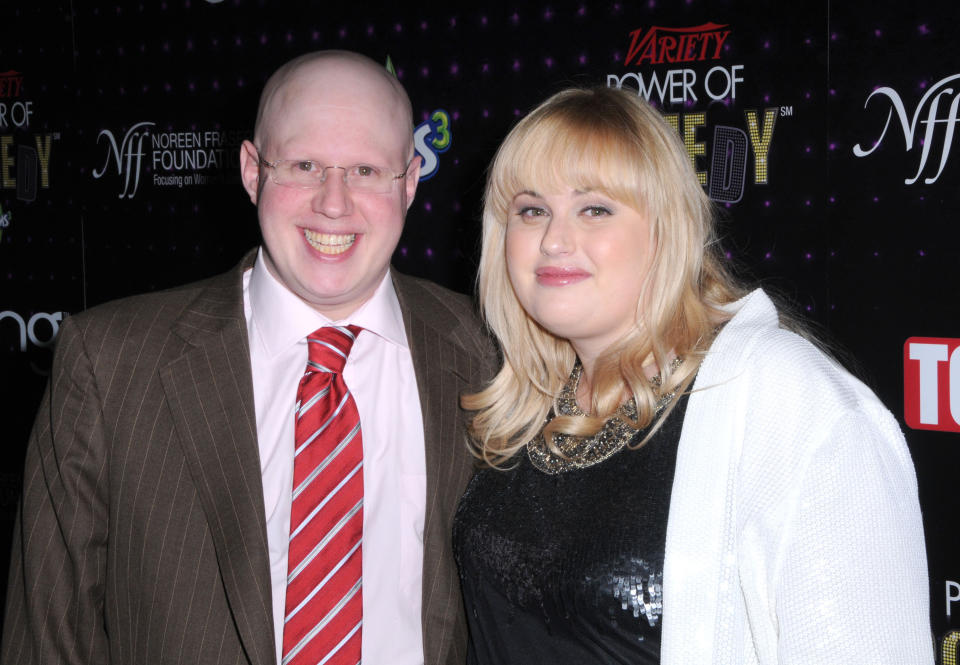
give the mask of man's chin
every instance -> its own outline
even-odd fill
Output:
[[[340,320],[346,318],[358,309],[371,298],[379,281],[370,286],[357,284],[349,286],[333,284],[313,285],[308,289],[303,289],[297,294],[305,303],[331,320]]]

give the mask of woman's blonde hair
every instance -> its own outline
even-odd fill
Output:
[[[504,366],[484,391],[462,397],[463,407],[474,412],[470,428],[477,456],[497,467],[542,430],[554,451],[553,432],[587,435],[595,433],[619,409],[626,391],[633,395],[638,408],[637,428],[652,424],[660,395],[685,391],[725,314],[719,307],[738,298],[742,291],[724,268],[715,239],[713,210],[677,133],[660,114],[635,94],[610,88],[567,89],[550,97],[525,117],[510,131],[491,164],[484,200],[482,247],[478,284],[481,309],[502,350]],[[593,374],[590,417],[557,417],[544,429],[545,418],[572,371],[576,356],[569,342],[546,331],[524,311],[510,283],[505,262],[505,233],[514,197],[521,191],[564,191],[572,189],[598,191],[646,215],[650,225],[652,255],[645,275],[638,270],[637,279],[643,281],[635,329],[598,358]],[[647,379],[643,367],[653,359],[661,374],[662,386],[658,391]],[[673,356],[684,359],[678,367],[670,369]]]

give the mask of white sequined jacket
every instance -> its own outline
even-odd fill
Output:
[[[739,312],[722,329],[699,371],[683,424],[668,522],[663,589],[662,665],[831,664],[933,664],[925,549],[915,474],[909,452],[895,419],[870,390],[799,336],[779,328],[775,306],[759,289],[732,306]]]

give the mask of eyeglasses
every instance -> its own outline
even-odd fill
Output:
[[[294,159],[269,162],[259,156],[259,164],[271,168],[271,180],[279,185],[307,189],[319,189],[326,180],[328,169],[343,169],[343,180],[347,188],[357,192],[384,193],[391,191],[393,182],[404,178],[409,170],[409,161],[404,171],[398,174],[388,169],[367,164],[358,164],[346,167],[333,165],[323,166],[312,160]]]

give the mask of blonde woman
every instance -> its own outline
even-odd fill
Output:
[[[726,273],[716,250],[711,209],[678,137],[660,115],[632,93],[604,89],[559,92],[529,114],[510,132],[492,164],[485,199],[479,291],[482,310],[502,349],[504,366],[485,391],[464,397],[481,466],[460,503],[454,535],[471,635],[470,662],[479,664],[700,663],[932,663],[925,552],[915,476],[907,447],[893,417],[867,388],[804,339],[780,326],[776,308],[762,291],[745,292]]]

